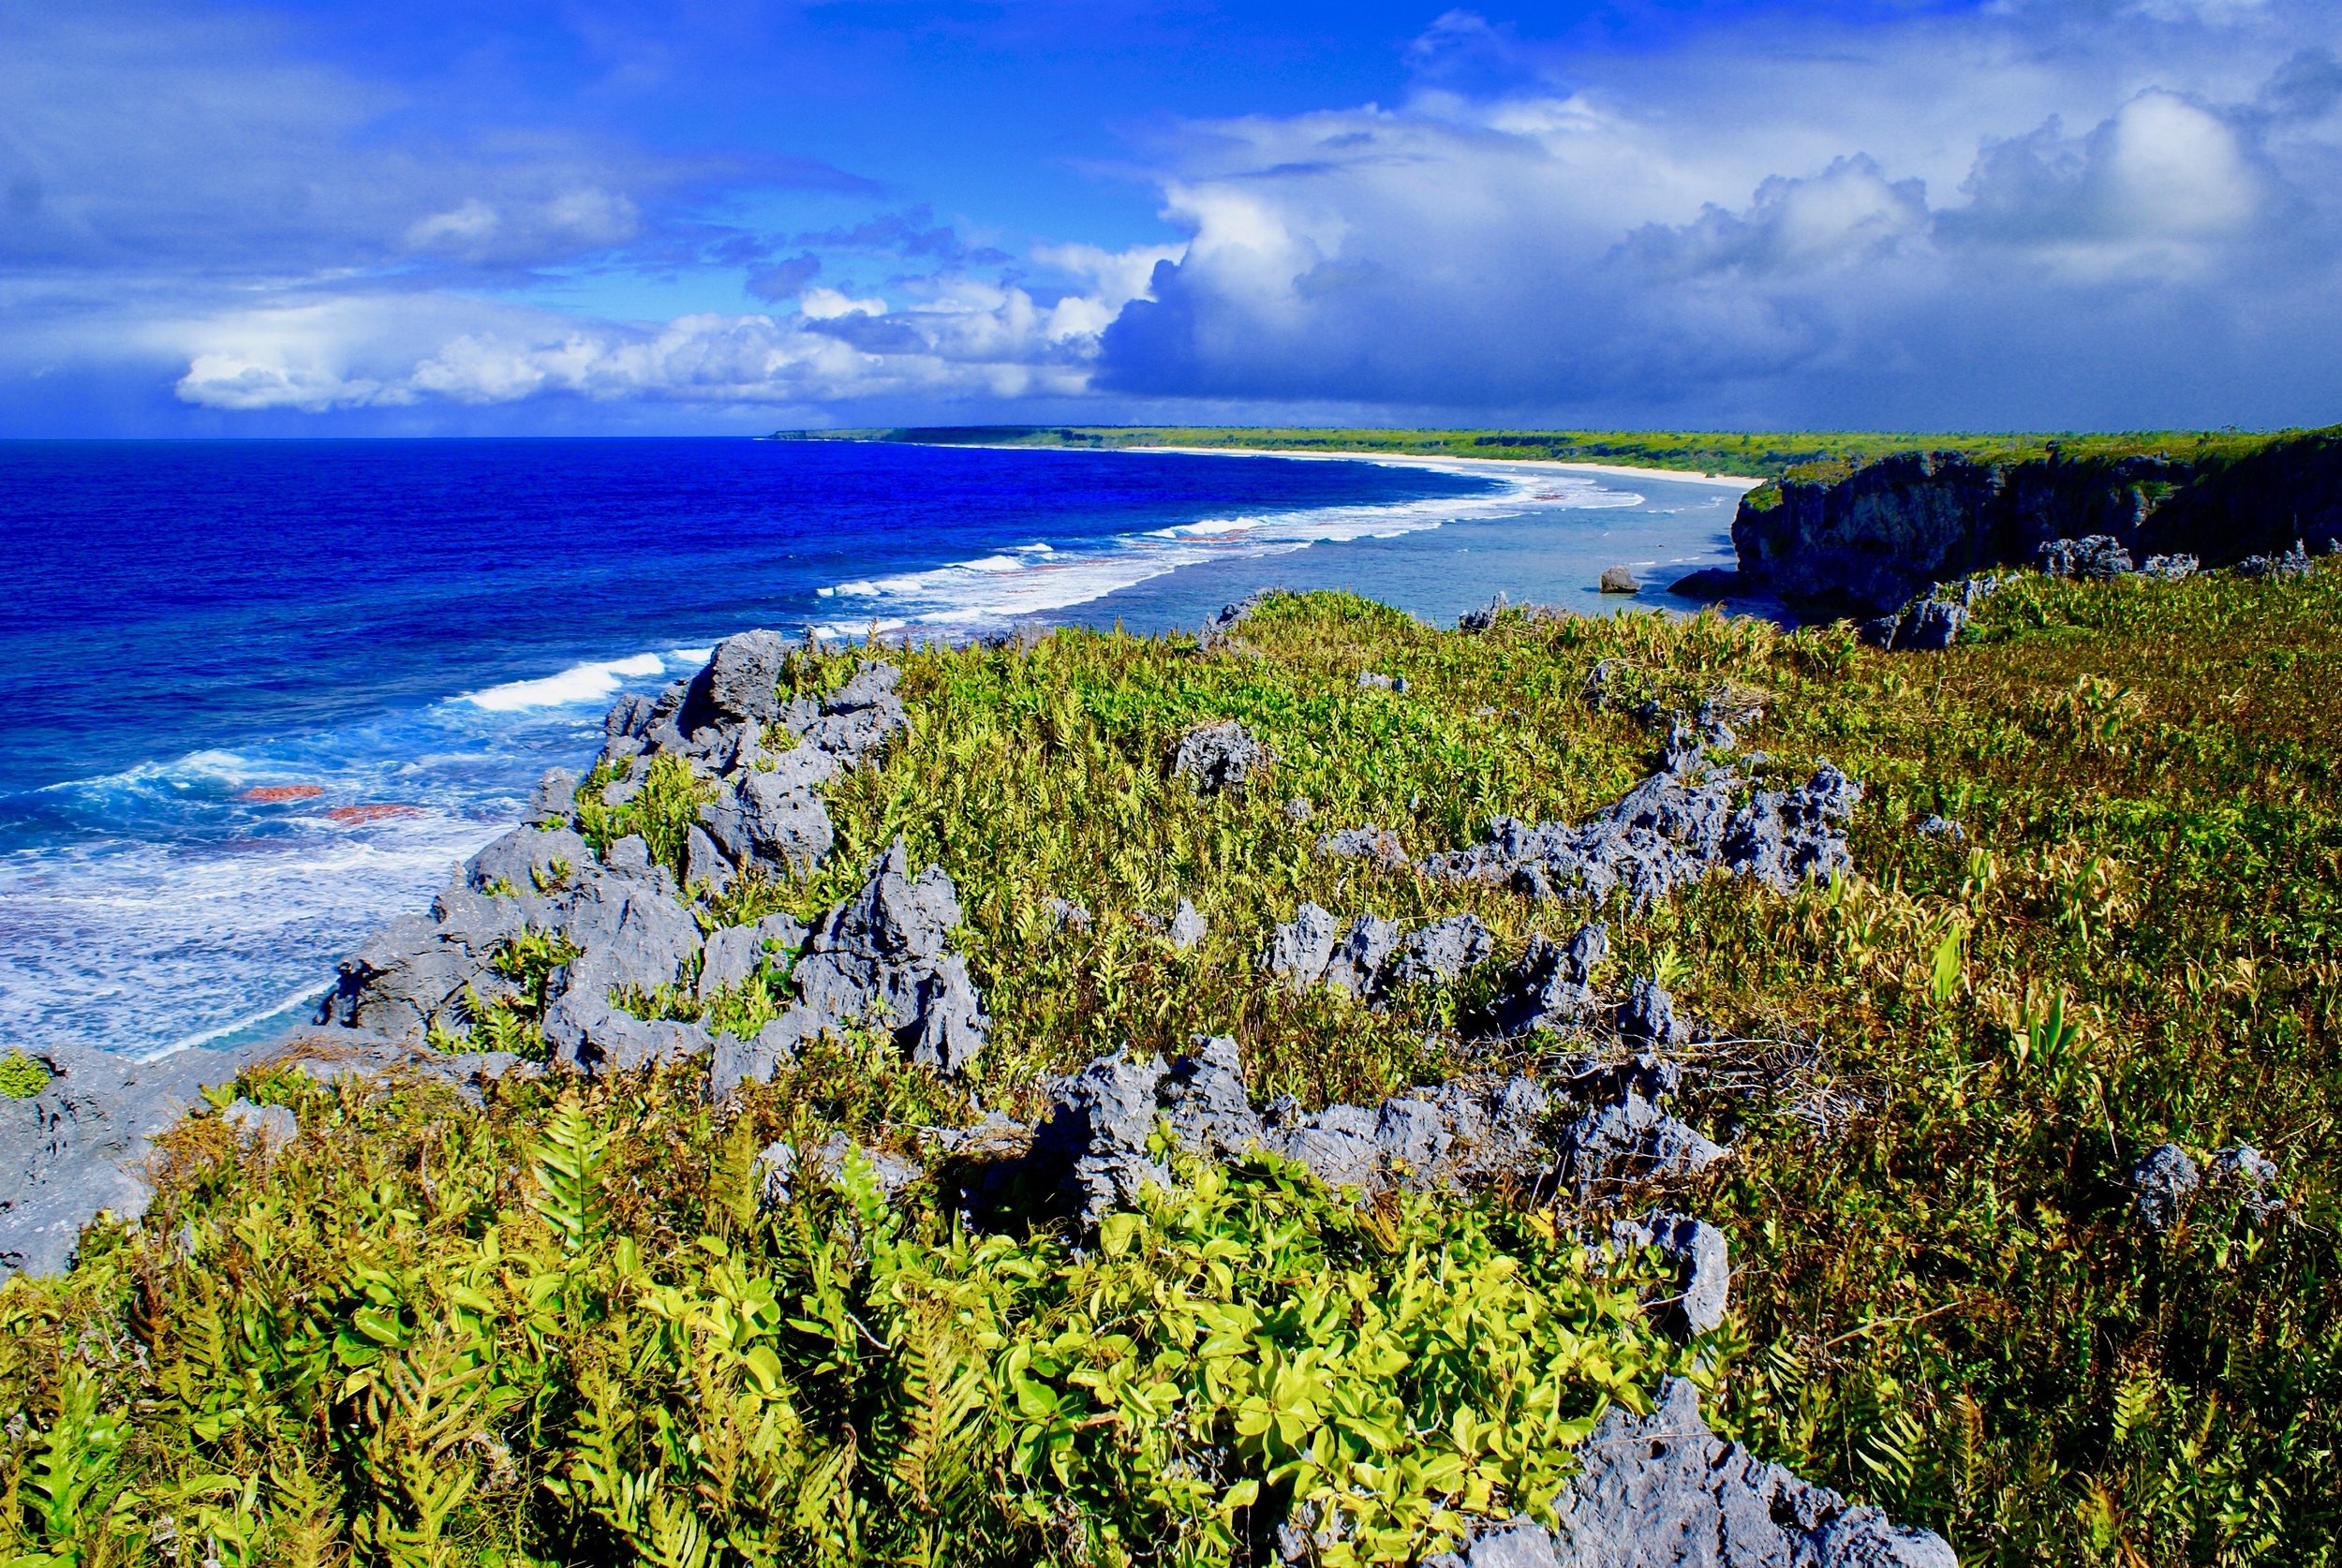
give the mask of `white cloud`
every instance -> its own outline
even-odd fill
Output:
[[[943,400],[1079,395],[1087,390],[1098,329],[1128,297],[1123,291],[1164,254],[1089,251],[1064,259],[1102,281],[1103,294],[1069,294],[1044,307],[1023,288],[954,278],[908,309],[823,288],[808,288],[792,315],[692,313],[655,326],[583,320],[556,312],[448,294],[386,295],[272,305],[226,313],[182,328],[188,366],[174,389],[182,402],[221,410],[399,407],[432,400],[477,407],[556,395],[603,403],[642,400],[719,405],[811,405],[913,396]]]

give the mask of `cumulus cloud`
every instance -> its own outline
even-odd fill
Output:
[[[2319,8],[2272,0],[2260,7],[2109,20],[2107,7],[2033,6],[1833,32],[1821,21],[1707,36],[1661,60],[1542,52],[1507,78],[1503,34],[1451,13],[1419,50],[1438,67],[1405,104],[1193,126],[1166,186],[1165,215],[1193,238],[1105,333],[1099,384],[1132,393],[1296,399],[1623,420],[2016,423],[2332,418],[2342,391],[2342,333],[2316,309],[2342,280],[2329,240],[2342,222],[2330,103],[2342,93],[2319,45]],[[1496,84],[1483,96],[1453,86],[1458,77]]]
[[[595,403],[650,402],[735,407],[819,406],[870,399],[991,400],[1084,394],[1102,324],[1111,319],[1149,257],[1096,253],[1070,259],[1088,268],[1103,292],[1069,293],[1045,303],[1019,286],[952,278],[909,309],[821,286],[802,288],[795,311],[784,314],[694,313],[652,325],[584,320],[556,311],[443,293],[402,293],[230,311],[185,328],[186,369],[174,390],[185,404],[225,411],[402,408],[435,402],[479,407],[554,397]]]
[[[45,72],[0,52],[0,299],[28,329],[0,347],[0,370],[119,331],[127,300],[180,404],[230,415],[649,406],[808,410],[1087,407],[1098,418],[1300,410],[1352,417],[1717,423],[2004,426],[2329,420],[2342,395],[2342,73],[2323,0],[1999,0],[1984,7],[1893,7],[1858,22],[1821,8],[1739,22],[1695,21],[1630,46],[1529,39],[1467,11],[1449,11],[1403,55],[1410,84],[1394,101],[1175,125],[1143,146],[1167,237],[1144,245],[1020,244],[906,200],[823,229],[750,223],[739,192],[773,180],[876,195],[819,166],[734,167],[516,130],[441,141],[374,134],[395,108],[361,83],[275,59],[261,43],[154,15],[130,43],[64,8],[37,15],[65,67]],[[638,321],[554,306],[564,268],[724,279],[707,298],[774,305]],[[205,66],[209,93],[153,90],[154,112],[96,120],[75,99],[134,100],[174,50]]]

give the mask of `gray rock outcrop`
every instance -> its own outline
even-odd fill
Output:
[[[1715,1436],[1701,1419],[1696,1387],[1682,1378],[1668,1378],[1648,1417],[1613,1406],[1581,1445],[1582,1470],[1552,1501],[1560,1528],[1550,1532],[1524,1516],[1477,1531],[1462,1550],[1428,1558],[1425,1568],[1958,1568],[1949,1546],[1932,1531],[1895,1525],[1880,1509],[1860,1506]]]
[[[1321,836],[1316,844],[1316,852],[1323,857],[1368,860],[1387,869],[1403,869],[1411,865],[1410,858],[1397,835],[1387,829],[1369,824],[1364,826],[1339,830]]]
[[[1407,934],[1392,976],[1401,984],[1451,983],[1491,955],[1495,945],[1494,933],[1474,914],[1464,913],[1449,916]]]
[[[26,1099],[0,1098],[0,1278],[20,1270],[37,1275],[61,1272],[71,1264],[82,1228],[102,1210],[130,1221],[144,1214],[151,1193],[141,1174],[156,1137],[189,1110],[203,1107],[202,1089],[230,1082],[261,1053],[256,1048],[227,1051],[185,1050],[145,1063],[79,1047],[51,1047],[26,1053],[52,1074],[42,1089]]]
[[[2052,577],[2104,582],[2133,573],[2136,570],[2130,552],[2112,535],[2095,534],[2077,539],[2062,538],[2046,542],[2039,548],[2039,564],[2044,573]]]
[[[2127,1178],[2138,1217],[2152,1230],[2159,1232],[2171,1226],[2201,1184],[2201,1175],[2191,1158],[2176,1143],[2165,1143],[2150,1151],[2134,1163]]]
[[[1682,1214],[1655,1211],[1640,1220],[1614,1220],[1610,1232],[1613,1244],[1622,1249],[1654,1248],[1676,1269],[1679,1293],[1662,1314],[1662,1321],[1696,1335],[1710,1332],[1723,1324],[1728,1304],[1729,1276],[1728,1248],[1723,1234],[1708,1222]]]
[[[1197,1156],[1234,1161],[1256,1149],[1299,1161],[1328,1185],[1377,1191],[1399,1180],[1413,1185],[1478,1181],[1506,1173],[1534,1177],[1551,1161],[1537,1134],[1549,1103],[1543,1088],[1527,1077],[1445,1084],[1391,1099],[1378,1107],[1337,1106],[1306,1116],[1281,1102],[1263,1115],[1251,1106],[1236,1043],[1225,1036],[1198,1041],[1195,1052],[1166,1066],[1159,1058],[1105,1057],[1047,1087],[1052,1109],[1036,1131],[1029,1158],[1062,1195],[1067,1211],[1086,1227],[1131,1201],[1146,1185],[1168,1186],[1171,1174],[1147,1148],[1159,1118],[1168,1124],[1180,1149]]]
[[[1522,1036],[1540,1028],[1558,1028],[1584,1023],[1597,1008],[1590,982],[1593,970],[1608,955],[1608,926],[1595,921],[1580,927],[1566,945],[1557,944],[1541,933],[1533,936],[1496,1005],[1494,1022],[1501,1034]]]
[[[1198,795],[1240,792],[1248,784],[1267,771],[1273,760],[1268,750],[1236,720],[1223,719],[1195,725],[1180,736],[1172,761],[1172,776],[1187,780]]]

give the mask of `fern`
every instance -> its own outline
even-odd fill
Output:
[[[561,1238],[565,1250],[574,1256],[598,1235],[603,1218],[597,1176],[607,1143],[572,1092],[564,1095],[547,1123],[531,1157],[537,1189],[537,1211]]]

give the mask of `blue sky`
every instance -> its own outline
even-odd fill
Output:
[[[2331,0],[1993,0],[1988,4],[1413,6],[676,1],[666,4],[0,4],[0,436],[744,432],[779,426],[1034,420],[1984,428],[2330,422],[2342,419],[2342,27]]]

